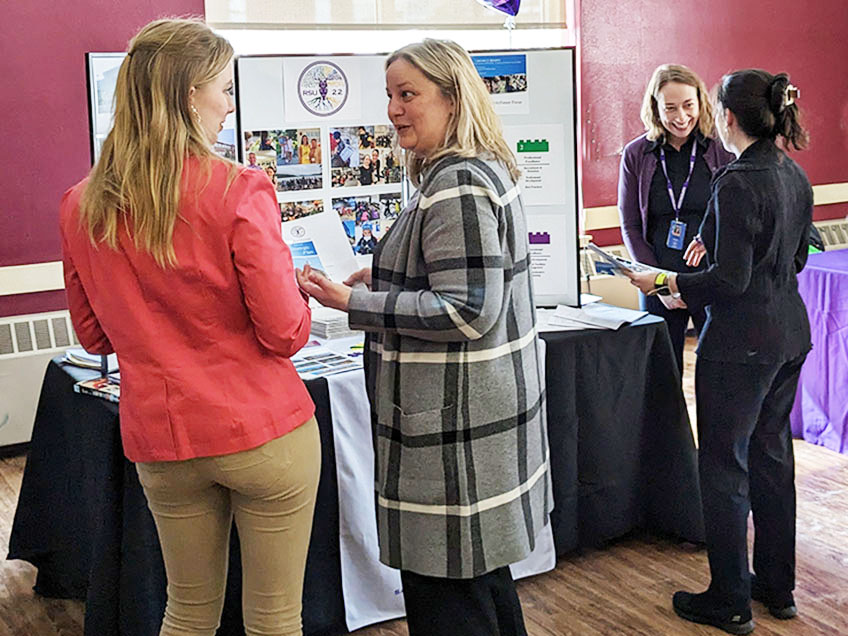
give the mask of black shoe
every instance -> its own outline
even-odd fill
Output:
[[[763,603],[768,609],[771,615],[782,620],[787,620],[796,617],[798,612],[791,592],[779,594],[771,593],[760,583],[755,574],[751,574],[751,598],[756,601]]]
[[[748,634],[754,630],[754,624],[750,607],[740,608],[734,608],[721,604],[708,592],[697,594],[681,591],[674,593],[673,602],[674,611],[682,618],[695,623],[710,625],[732,634]]]

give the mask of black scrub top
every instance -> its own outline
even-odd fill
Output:
[[[682,146],[679,151],[669,144],[657,139],[653,151],[657,158],[657,163],[649,191],[648,228],[648,237],[660,268],[678,272],[694,272],[705,268],[704,262],[697,268],[688,267],[682,257],[686,248],[697,233],[705,212],[710,196],[711,173],[704,159],[704,154],[709,142],[695,131]],[[680,212],[679,219],[687,224],[683,246],[680,250],[667,247],[668,232],[675,215],[668,192],[666,180],[660,160],[660,144],[664,148],[669,178],[672,183],[675,199],[678,198],[689,171],[689,163],[693,142],[698,144],[694,169]]]

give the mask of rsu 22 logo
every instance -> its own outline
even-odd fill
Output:
[[[322,116],[329,116],[339,111],[345,104],[349,90],[348,81],[343,71],[336,65],[327,61],[319,61],[310,64],[303,70],[299,77],[297,86],[299,99],[306,110],[315,115]]]

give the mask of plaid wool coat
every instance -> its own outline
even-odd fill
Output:
[[[516,184],[499,161],[445,157],[425,172],[417,194],[376,248],[372,268],[372,289],[353,288],[349,305],[349,326],[366,331],[366,383],[372,410],[376,457],[375,484],[381,561],[391,567],[443,578],[471,578],[525,558],[531,551],[553,505],[549,474],[544,392],[540,369],[525,215]]]

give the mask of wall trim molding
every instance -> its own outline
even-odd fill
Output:
[[[617,205],[610,205],[587,208],[584,209],[583,231],[588,233],[592,230],[618,228],[620,225]],[[843,203],[848,203],[848,182],[813,185],[814,205],[819,206]]]
[[[64,289],[62,260],[32,264],[0,267],[0,296],[6,296]],[[618,210],[616,205],[589,207],[584,209],[583,232],[590,232],[594,230],[619,228]],[[813,186],[814,202],[816,206],[844,203],[848,203],[848,182],[824,184]]]
[[[62,261],[0,267],[0,296],[6,296],[64,289],[63,266]]]
[[[814,204],[818,206],[823,205],[835,204],[848,202],[848,181],[842,183],[822,184],[813,186]]]

